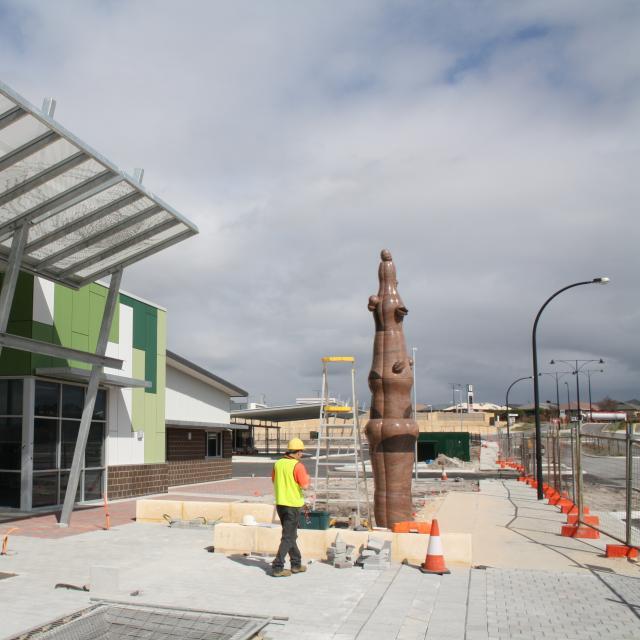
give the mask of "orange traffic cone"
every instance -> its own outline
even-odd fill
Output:
[[[445,565],[441,542],[438,522],[435,518],[431,524],[431,531],[429,539],[427,554],[424,562],[420,567],[420,571],[424,573],[435,574],[449,574],[450,572]]]
[[[448,479],[448,477],[446,471],[443,466],[441,477],[441,481],[447,481]]]

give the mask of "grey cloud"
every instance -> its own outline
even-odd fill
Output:
[[[417,346],[418,398],[425,402],[448,402],[450,381],[476,384],[478,399],[500,401],[509,382],[531,371],[530,332],[536,310],[553,291],[568,283],[604,274],[613,278],[609,287],[582,287],[555,300],[540,325],[541,361],[558,355],[606,358],[608,372],[598,380],[599,395],[637,396],[640,355],[634,341],[638,320],[636,303],[638,167],[638,10],[635,3],[576,2],[345,3],[330,13],[324,3],[112,2],[5,3],[21,38],[0,39],[6,81],[37,104],[44,94],[57,97],[59,120],[123,167],[145,166],[148,186],[200,225],[201,235],[127,270],[124,286],[169,308],[169,346],[272,402],[286,402],[319,388],[320,357],[332,351],[353,353],[358,358],[360,398],[365,399],[373,328],[365,300],[375,291],[379,249],[389,246],[398,264],[401,293],[410,310],[406,323],[407,344]],[[527,385],[514,389],[513,400],[529,401]]]

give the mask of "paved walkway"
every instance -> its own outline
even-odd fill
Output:
[[[558,536],[560,517],[556,508],[537,503],[533,490],[512,480],[480,482],[480,493],[450,493],[439,508],[440,525],[448,531],[469,530],[474,538],[474,562],[487,568],[450,567],[453,573],[443,576],[423,575],[414,566],[396,565],[386,572],[339,569],[313,562],[306,573],[278,580],[268,576],[269,559],[256,556],[227,557],[208,551],[213,539],[210,531],[177,530],[154,524],[124,524],[107,531],[97,529],[61,539],[11,538],[10,555],[0,557],[0,571],[18,575],[0,580],[0,638],[5,638],[88,605],[90,596],[108,596],[139,603],[166,604],[219,611],[286,617],[269,624],[265,634],[272,640],[419,640],[565,639],[623,639],[640,637],[640,569],[626,560],[608,560],[601,557],[603,541],[578,541]],[[108,592],[86,592],[54,587],[60,582],[79,586],[91,583],[91,569],[102,565],[118,568],[119,589]]]

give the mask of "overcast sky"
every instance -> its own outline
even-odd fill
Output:
[[[639,221],[640,183],[640,4],[634,0],[356,2],[266,1],[0,0],[0,79],[39,107],[45,95],[57,99],[56,119],[125,170],[145,167],[145,185],[198,225],[201,234],[125,271],[124,288],[168,308],[168,348],[276,405],[318,392],[323,354],[352,354],[357,357],[359,401],[369,401],[366,379],[371,361],[373,326],[366,299],[376,291],[379,250],[390,248],[398,270],[399,290],[410,312],[405,321],[406,345],[417,347],[418,402],[440,403],[451,399],[451,382],[475,384],[477,401],[502,401],[512,380],[531,374],[531,329],[537,310],[554,291],[570,283],[607,275],[612,283],[575,288],[554,300],[541,318],[538,335],[541,369],[551,371],[550,358],[605,359],[605,373],[592,376],[594,400],[607,394],[622,400],[640,397]],[[533,393],[529,381],[514,386],[509,399],[529,403]],[[555,382],[545,376],[541,399],[555,400]],[[342,377],[331,389],[344,398],[350,394]]]

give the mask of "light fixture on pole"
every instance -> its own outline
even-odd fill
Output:
[[[600,359],[574,360],[551,360],[550,364],[554,365],[557,363],[563,363],[575,367],[571,373],[576,376],[577,408],[577,420],[580,424],[582,420],[582,410],[580,402],[579,373],[585,366],[591,363],[596,362],[600,364],[604,364],[604,361],[601,357]]]
[[[532,348],[533,370],[534,392],[535,430],[536,452],[536,464],[537,496],[538,500],[543,500],[543,489],[542,456],[541,448],[542,444],[541,439],[540,413],[539,406],[538,364],[537,359],[537,340],[536,335],[538,322],[542,313],[546,307],[556,296],[569,289],[583,285],[594,284],[606,284],[610,281],[608,277],[600,277],[587,281],[579,282],[568,285],[560,289],[548,298],[540,308],[535,318],[532,331]]]

